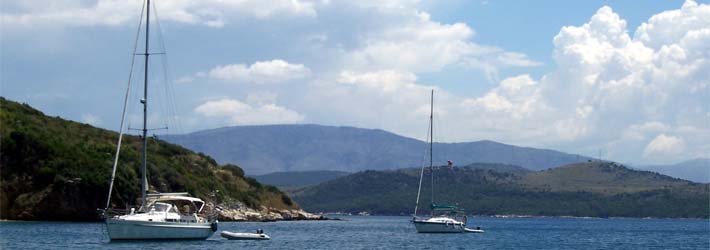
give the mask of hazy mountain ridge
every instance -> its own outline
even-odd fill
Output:
[[[257,175],[274,172],[320,170],[329,170],[353,172],[369,169],[392,169],[423,166],[424,153],[428,146],[426,142],[397,135],[383,130],[313,125],[265,125],[263,126],[240,126],[201,131],[183,135],[173,135],[164,137],[169,141],[179,144],[196,151],[208,154],[221,163],[239,163],[249,175]],[[459,165],[475,162],[501,163],[520,166],[533,170],[539,170],[590,159],[586,157],[550,150],[515,146],[484,140],[484,141],[457,143],[434,143],[434,163],[443,164],[450,160]]]
[[[614,163],[604,162],[585,162],[542,171],[523,174],[496,171],[487,164],[473,164],[484,166],[479,168],[470,167],[454,168],[440,167],[435,170],[435,203],[457,203],[470,213],[483,215],[506,214],[554,216],[635,217],[710,218],[707,208],[710,204],[710,185],[694,183],[645,171],[637,171]],[[419,176],[417,168],[395,170],[363,171],[295,191],[293,197],[303,207],[314,211],[327,212],[341,211],[356,213],[364,210],[374,214],[411,214],[415,202]],[[421,195],[423,205],[420,209],[427,210],[431,194],[429,182],[424,182]]]
[[[710,183],[710,159],[706,158],[699,158],[669,165],[653,165],[639,166],[635,168],[643,170],[656,172],[658,173],[701,183]]]

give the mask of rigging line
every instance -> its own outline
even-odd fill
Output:
[[[430,121],[430,131],[431,129],[430,138],[430,148],[429,152],[430,156],[431,181],[431,203],[433,206],[434,202],[434,176],[433,155],[433,136],[434,132],[433,117],[434,95],[434,91],[432,88],[431,92]],[[432,207],[432,217],[434,214],[433,208]]]
[[[420,178],[415,207],[414,214],[415,218],[417,213],[420,196],[422,183],[423,183],[423,177],[424,175],[426,154],[427,154],[429,150],[428,147],[425,147],[424,153],[422,156],[420,163],[422,167],[420,173]],[[429,138],[429,132],[430,134],[429,126],[427,126],[427,131],[426,138]]]
[[[170,71],[168,56],[164,36],[162,30],[162,26],[158,15],[157,8],[153,7],[154,11],[156,23],[158,31],[158,39],[161,50],[163,53],[162,60],[161,61],[163,65],[163,72],[165,83],[165,96],[167,104],[167,108],[166,112],[169,117],[167,120],[168,123],[173,123],[168,127],[171,128],[172,127],[175,132],[182,133],[182,127],[178,119],[178,109],[176,100],[174,87],[172,86],[172,82]]]
[[[437,124],[437,128],[434,132],[433,138],[437,138],[437,142],[433,142],[433,148],[436,148],[437,154],[437,159],[440,163],[438,164],[445,164],[449,160],[447,156],[448,151],[445,150],[448,136],[446,132],[449,131],[447,125],[441,122],[442,121],[440,112],[436,112],[432,114],[434,124]],[[441,105],[438,106],[441,107]],[[443,165],[438,165],[441,166]]]
[[[171,127],[168,125],[170,114],[170,102],[167,91],[168,81],[166,58],[167,54],[166,55],[165,47],[163,41],[163,36],[162,27],[160,27],[160,20],[158,16],[157,8],[155,6],[155,1],[153,1],[153,14],[155,17],[154,21],[156,30],[152,33],[154,33],[157,40],[157,46],[160,53],[152,53],[155,54],[160,54],[161,73],[162,79],[156,82],[162,82],[163,91],[162,92],[163,96],[161,97],[164,99],[162,102],[158,102],[162,111],[163,121],[166,127]],[[159,91],[159,86],[153,83],[154,88]],[[154,57],[154,62],[159,59]],[[157,91],[156,91],[156,93],[162,93]]]
[[[132,55],[130,70],[128,80],[128,84],[124,98],[124,103],[122,112],[121,117],[121,121],[119,129],[119,135],[117,145],[116,153],[114,159],[111,178],[108,195],[106,206],[104,211],[108,210],[110,205],[111,195],[115,179],[115,176],[120,153],[123,135],[124,121],[128,104],[128,100],[130,95],[131,84],[133,76],[133,71],[135,63],[135,55]],[[135,39],[134,43],[133,54],[135,54],[138,45],[138,41],[141,29],[142,23],[142,19],[145,9],[145,3],[142,6],[138,28]]]

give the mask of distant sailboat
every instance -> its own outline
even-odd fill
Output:
[[[148,184],[146,176],[147,154],[147,111],[148,103],[147,94],[148,84],[149,32],[150,10],[150,0],[146,0],[146,17],[145,50],[145,59],[144,96],[140,101],[143,106],[142,151],[141,178],[141,205],[138,209],[132,208],[121,214],[111,214],[110,202],[123,134],[123,126],[125,115],[125,109],[128,93],[124,102],[124,109],[121,122],[120,131],[106,207],[103,211],[109,238],[113,240],[137,240],[198,239],[205,239],[211,236],[217,229],[217,221],[207,219],[202,214],[205,202],[198,198],[192,197],[187,193],[147,193]]]
[[[431,174],[431,202],[430,206],[431,212],[430,216],[421,217],[417,216],[419,202],[424,175],[425,167],[421,167],[420,180],[417,194],[417,198],[412,221],[418,233],[459,233],[470,232],[481,233],[484,231],[479,228],[473,229],[466,228],[467,217],[463,213],[463,211],[456,206],[452,205],[438,204],[434,204],[434,177],[433,154],[433,97],[434,91],[432,90],[431,95],[431,99],[429,131],[429,167]]]

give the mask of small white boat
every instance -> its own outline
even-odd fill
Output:
[[[482,233],[486,232],[484,230],[479,228],[473,229],[469,228],[465,228],[464,231],[466,233]]]
[[[465,223],[459,221],[452,218],[447,217],[443,216],[438,216],[425,219],[423,218],[414,218],[412,222],[414,223],[416,230],[420,233],[461,233],[465,231]]]
[[[238,233],[226,231],[222,231],[220,234],[221,236],[230,240],[270,240],[270,237],[262,231],[257,229],[257,233]]]

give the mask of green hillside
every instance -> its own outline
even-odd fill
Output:
[[[49,117],[25,104],[20,104],[0,97],[0,219],[40,220],[92,220],[97,218],[96,209],[105,207],[111,169],[118,133],[55,117]],[[262,185],[253,178],[245,177],[242,169],[233,165],[219,166],[212,158],[160,140],[150,139],[148,149],[148,177],[151,191],[166,192],[177,192],[184,191],[206,200],[224,202],[240,201],[251,207],[297,208],[288,196],[272,186]],[[116,179],[112,205],[121,208],[129,204],[136,204],[140,189],[140,139],[135,136],[125,136],[122,147]],[[215,196],[209,195],[219,189]]]
[[[566,166],[540,172],[518,173],[507,171],[495,171],[498,167],[487,164],[476,164],[472,166],[452,169],[444,167],[434,170],[435,203],[457,203],[469,213],[481,215],[499,215],[506,214],[548,216],[636,217],[706,218],[710,217],[708,208],[710,204],[709,185],[695,183],[643,171],[636,171],[611,163],[593,162]],[[296,191],[293,198],[306,209],[319,212],[355,212],[366,211],[375,214],[410,215],[413,211],[419,178],[419,169],[403,169],[388,171],[364,171]],[[426,173],[421,195],[422,213],[426,213],[431,196],[430,174]]]
[[[594,162],[581,163],[573,164],[548,170],[531,173],[525,176],[522,182],[528,186],[543,190],[554,192],[570,192],[585,191],[604,194],[612,194],[631,193],[661,189],[680,189],[693,186],[690,181],[678,179],[655,173],[635,170],[613,163],[601,164]]]
[[[328,171],[324,170],[322,171],[305,171],[283,172],[278,172],[262,175],[253,176],[255,179],[262,183],[276,186],[280,188],[290,188],[308,186],[317,184],[350,174],[348,172],[338,171]]]

